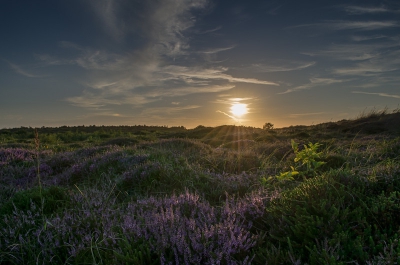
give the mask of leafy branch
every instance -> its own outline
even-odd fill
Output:
[[[279,181],[294,180],[294,176],[298,175],[303,177],[303,178],[312,176],[316,176],[318,168],[319,168],[327,162],[319,161],[321,156],[322,152],[318,152],[318,148],[322,145],[318,143],[313,144],[311,142],[307,145],[303,145],[304,149],[300,150],[298,144],[292,138],[291,145],[293,150],[296,155],[294,159],[295,165],[290,167],[291,171],[282,172],[278,175],[274,177]],[[267,179],[263,178],[261,182],[265,182],[274,178],[272,176]]]

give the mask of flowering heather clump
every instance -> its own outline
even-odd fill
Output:
[[[130,240],[134,241],[144,237],[150,244],[153,250],[161,255],[161,264],[167,263],[166,257],[173,256],[176,264],[246,264],[250,263],[251,258],[245,253],[255,245],[256,236],[249,232],[252,224],[243,217],[248,209],[242,204],[236,205],[233,201],[229,201],[221,208],[213,207],[207,202],[200,200],[198,195],[187,192],[186,193],[168,198],[158,199],[152,197],[128,205],[122,226],[125,235],[130,235]]]
[[[126,209],[119,209],[115,207],[116,199],[105,192],[93,189],[88,189],[80,193],[71,193],[71,204],[76,206],[72,209],[66,210],[61,214],[49,218],[42,216],[40,210],[32,203],[30,211],[24,212],[16,209],[12,215],[6,215],[2,221],[4,225],[1,230],[0,249],[11,261],[25,264],[27,260],[38,259],[40,263],[49,264],[57,255],[67,255],[71,260],[78,259],[94,248],[105,249],[111,249],[123,255],[125,250],[119,246],[121,237],[118,230],[133,244],[140,241],[147,241],[152,251],[161,257],[161,264],[171,263],[173,259],[176,264],[250,264],[251,260],[247,252],[254,246],[257,237],[249,232],[252,227],[251,218],[256,218],[262,214],[263,202],[252,195],[240,201],[236,202],[233,198],[229,198],[223,207],[213,207],[208,203],[201,200],[198,195],[187,192],[178,196],[173,196],[161,199],[151,197],[147,199],[130,203]]]
[[[119,150],[113,150],[115,149],[106,151],[102,154],[93,155],[93,157],[83,158],[79,160],[73,160],[66,156],[59,156],[59,160],[70,166],[68,166],[62,171],[58,168],[59,173],[52,177],[44,181],[52,185],[61,184],[73,184],[82,181],[88,181],[94,178],[97,178],[99,174],[106,173],[113,173],[120,174],[133,168],[142,163],[148,159],[148,155],[131,155]],[[51,164],[56,164],[53,160]]]
[[[60,241],[67,245],[68,253],[71,257],[76,257],[82,251],[89,249],[95,243],[102,247],[116,244],[117,235],[112,229],[118,225],[118,213],[113,207],[116,201],[116,197],[110,197],[107,193],[96,190],[85,190],[85,193],[76,193],[72,195],[71,201],[76,207],[65,212],[48,221],[51,225],[50,229],[54,229]]]
[[[14,166],[8,165],[4,166],[0,166],[0,181],[1,185],[10,186],[21,188],[25,188],[26,187],[31,183],[32,179],[32,178],[28,176],[28,172],[29,168],[27,168],[21,165],[16,165]]]
[[[89,167],[89,171],[92,172],[97,171],[106,167],[112,166],[113,170],[128,168],[134,165],[140,164],[144,162],[148,157],[147,155],[141,156],[143,155],[138,155],[134,156],[126,154],[125,152],[119,151],[108,151],[100,156],[96,156],[91,162]]]
[[[19,189],[22,188],[26,188],[32,186],[32,181],[36,178],[37,169],[35,166],[36,153],[30,150],[18,148],[0,148],[0,184],[5,185],[10,185]],[[41,169],[45,175],[52,174],[52,169],[44,163],[40,165]],[[53,153],[50,151],[43,151],[39,153],[40,159],[46,159]]]
[[[50,264],[57,263],[57,258],[66,259],[63,255],[67,252],[68,257],[74,258],[96,245],[96,247],[108,247],[116,243],[117,236],[111,229],[118,224],[117,218],[119,214],[114,210],[112,206],[115,202],[115,198],[110,198],[107,193],[96,190],[87,190],[84,194],[78,193],[72,194],[71,201],[77,207],[65,211],[61,214],[49,219],[41,214],[41,210],[32,202],[31,209],[26,212],[15,209],[12,215],[7,215],[0,221],[3,225],[0,230],[1,234],[0,241],[0,264],[2,259],[11,260],[17,264],[26,264],[31,260],[40,261],[39,264]]]
[[[12,186],[18,188],[25,188],[29,186],[32,181],[32,177],[28,175],[29,168],[26,167],[34,165],[35,152],[29,150],[17,148],[16,149],[10,148],[5,149],[0,147],[0,184],[6,186]]]
[[[70,167],[82,158],[77,157],[74,152],[67,151],[67,152],[58,153],[49,158],[46,162],[53,170],[54,174],[58,174],[62,172]]]
[[[32,203],[31,205],[31,209],[25,212],[20,210],[15,209],[12,214],[4,216],[0,222],[1,226],[0,231],[1,235],[0,240],[0,263],[3,261],[11,261],[11,264],[33,264],[32,261],[36,259],[37,264],[49,264],[52,259],[59,244],[52,244],[56,241],[54,235],[51,230],[47,230],[43,224],[39,208]]]
[[[28,161],[30,162],[34,160],[35,156],[35,152],[29,150],[17,148],[16,149],[12,148],[8,148],[4,149],[5,148],[0,148],[0,164],[5,165],[10,163],[14,163],[19,162]]]
[[[50,166],[45,163],[41,163],[39,166],[39,171],[41,176],[44,177],[49,176],[53,174],[53,170]],[[35,167],[31,167],[28,171],[28,177],[34,178],[37,177],[37,167],[33,166]]]

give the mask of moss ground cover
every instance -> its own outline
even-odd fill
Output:
[[[134,127],[67,127],[39,129],[40,149],[35,148],[33,129],[25,128],[0,130],[0,264],[400,264],[400,117],[399,113],[373,113],[351,121],[265,130],[240,126],[198,127],[194,129],[138,126]]]

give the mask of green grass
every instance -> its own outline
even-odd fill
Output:
[[[36,160],[18,157],[16,153],[28,150],[35,151],[33,130],[29,128],[7,129],[0,131],[0,264],[137,264],[186,263],[179,244],[187,246],[189,253],[201,253],[196,243],[211,249],[198,259],[205,264],[217,256],[216,248],[230,240],[220,235],[219,243],[207,236],[213,228],[224,229],[222,223],[236,217],[241,230],[247,232],[252,244],[221,259],[221,264],[242,264],[246,259],[252,264],[400,264],[400,258],[400,117],[399,112],[391,114],[386,111],[363,114],[358,119],[308,126],[298,126],[267,130],[242,126],[198,127],[194,129],[138,126],[106,127],[67,127],[39,129],[40,147],[40,188],[35,178]],[[129,223],[133,220],[151,227],[149,221],[166,218],[157,231],[168,231],[170,226],[177,230],[159,242],[162,235],[145,230],[136,235]],[[212,212],[215,216],[219,210],[224,218],[209,226],[201,221]],[[292,170],[299,172],[292,178],[276,177]],[[189,196],[198,196],[199,200],[189,201]],[[177,237],[179,231],[186,231],[181,237]],[[183,198],[188,201],[182,204],[177,203]],[[152,211],[153,217],[146,217]]]

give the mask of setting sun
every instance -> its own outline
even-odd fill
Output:
[[[239,117],[243,115],[248,113],[248,111],[247,104],[240,103],[236,103],[232,105],[230,111],[234,116]]]

